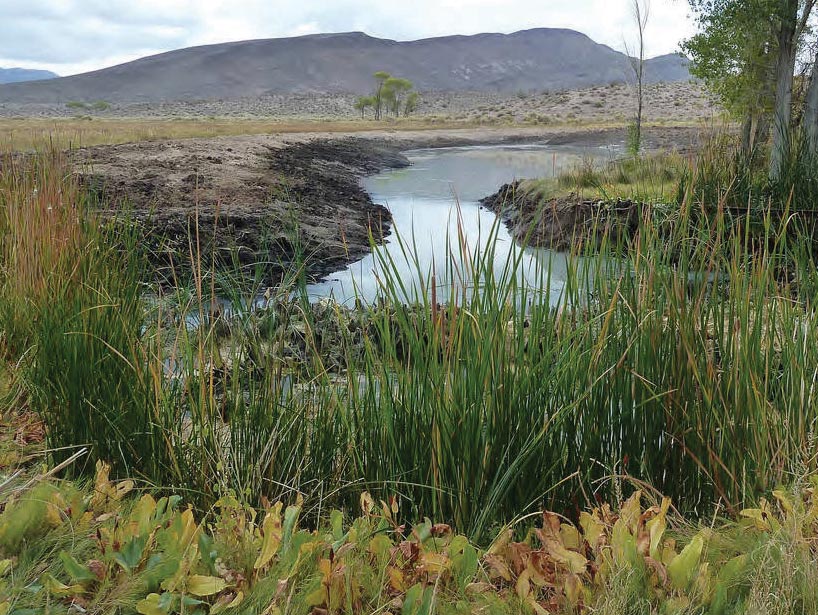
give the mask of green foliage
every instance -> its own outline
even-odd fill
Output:
[[[698,17],[700,32],[683,43],[683,50],[694,60],[691,69],[693,75],[703,80],[710,90],[717,94],[726,108],[738,116],[765,114],[771,111],[774,97],[772,82],[777,50],[775,10],[775,0],[721,0],[713,1],[691,0],[691,4]]]
[[[376,101],[374,96],[361,96],[356,99],[353,105],[354,108],[361,113],[362,120],[363,119],[366,111],[370,107],[374,108],[376,105]]]
[[[419,100],[419,94],[414,91],[412,82],[406,79],[395,77],[384,71],[374,73],[376,87],[372,96],[360,96],[355,103],[355,109],[360,111],[363,117],[365,108],[372,106],[375,112],[375,119],[381,119],[384,111],[390,112],[396,117],[402,115],[407,116],[416,110]]]
[[[627,134],[627,150],[630,155],[634,157],[638,156],[642,148],[642,141],[641,126],[637,123],[632,123],[628,125]]]
[[[398,492],[407,518],[433,517],[449,523],[471,539],[482,543],[501,525],[544,504],[563,512],[573,509],[577,487],[612,494],[617,488],[605,478],[622,472],[655,485],[685,510],[709,510],[717,500],[737,511],[744,501],[784,478],[802,456],[815,422],[814,363],[818,363],[816,331],[807,315],[817,300],[812,235],[790,216],[806,193],[793,192],[793,200],[733,208],[730,194],[740,185],[723,153],[715,150],[694,167],[631,159],[605,171],[638,194],[653,180],[675,187],[682,176],[678,200],[639,207],[620,234],[610,232],[617,208],[598,208],[598,251],[582,253],[583,236],[565,260],[567,283],[556,309],[546,262],[541,264],[534,287],[522,282],[523,251],[515,250],[498,267],[493,227],[487,249],[470,252],[457,240],[439,259],[443,273],[422,271],[405,237],[395,236],[404,258],[419,268],[419,287],[408,288],[396,260],[376,252],[382,299],[375,305],[348,309],[331,302],[309,303],[298,269],[254,311],[257,291],[196,266],[192,287],[147,300],[128,238],[82,222],[72,206],[47,213],[59,193],[67,206],[76,198],[63,167],[23,168],[3,192],[3,315],[10,359],[20,366],[32,407],[45,418],[55,462],[89,444],[93,458],[109,458],[118,476],[133,475],[165,488],[181,490],[204,511],[229,494],[255,505],[303,494],[303,516],[312,522],[329,506],[350,509],[362,484],[384,501]],[[140,545],[135,542],[117,566],[134,569]],[[36,178],[41,190],[33,200],[28,175]],[[591,168],[583,182],[594,186],[596,170]],[[228,303],[222,310],[213,309],[219,296]]]
[[[412,91],[407,94],[406,99],[404,105],[404,109],[403,113],[405,116],[409,116],[417,110],[418,105],[420,101],[420,96],[418,92]]]
[[[145,615],[312,612],[341,613],[399,612],[412,614],[484,612],[545,614],[550,613],[711,613],[715,615],[745,615],[762,612],[810,613],[818,606],[813,552],[818,506],[814,478],[798,480],[791,490],[780,490],[729,520],[716,519],[705,526],[673,515],[669,498],[651,502],[638,490],[615,509],[605,503],[580,511],[576,524],[547,511],[526,533],[504,527],[484,551],[446,525],[426,520],[406,529],[397,500],[376,502],[368,492],[360,494],[358,514],[348,515],[332,510],[312,531],[302,525],[300,502],[285,507],[281,501],[257,511],[226,495],[204,516],[180,505],[181,497],[134,496],[132,482],[110,482],[106,464],[98,464],[93,487],[46,480],[33,489],[16,483],[0,520],[0,613],[47,610],[60,615],[80,607],[90,612],[135,612]]]

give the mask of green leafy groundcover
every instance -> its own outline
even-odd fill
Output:
[[[773,500],[742,512],[738,520],[692,529],[676,519],[668,498],[651,507],[638,490],[615,512],[607,504],[581,514],[576,525],[550,512],[521,540],[509,527],[484,551],[445,525],[425,521],[410,528],[399,523],[399,501],[376,502],[365,492],[361,497],[361,515],[350,523],[341,512],[330,512],[319,531],[299,527],[300,505],[270,504],[261,514],[230,497],[223,498],[210,513],[200,518],[177,497],[137,496],[132,481],[110,482],[108,465],[98,463],[95,484],[87,487],[54,479],[18,487],[5,502],[0,521],[0,615],[46,613],[140,613],[146,615],[240,613],[398,613],[410,615],[433,613],[756,613],[772,595],[778,600],[775,612],[815,612],[815,542],[818,537],[818,497],[814,497],[814,481],[803,481],[797,490],[775,491]]]

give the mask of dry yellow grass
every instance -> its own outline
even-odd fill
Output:
[[[263,134],[326,132],[358,132],[376,130],[415,130],[455,128],[465,128],[474,125],[469,123],[423,119],[412,119],[388,122],[337,120],[300,120],[186,119],[48,119],[24,118],[20,119],[0,119],[0,150],[23,151],[39,147],[44,143],[52,143],[59,149],[155,140]]]
[[[457,120],[442,118],[413,118],[380,122],[365,120],[333,120],[311,119],[296,120],[215,118],[155,119],[150,118],[106,119],[9,118],[0,120],[0,151],[27,151],[51,145],[58,149],[172,139],[199,138],[245,135],[311,133],[351,133],[375,131],[397,131],[447,130],[488,128],[535,129],[536,125],[514,122],[484,122]],[[614,121],[593,121],[573,120],[539,127],[548,132],[597,130],[623,127],[626,123]],[[693,121],[663,121],[650,122],[650,125],[666,127],[696,125]]]

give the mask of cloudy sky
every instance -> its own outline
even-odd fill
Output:
[[[580,30],[598,41],[622,50],[624,40],[633,36],[629,0],[197,0],[0,0],[0,67],[47,68],[65,76],[129,61],[146,55],[194,45],[258,38],[291,36],[321,32],[364,31],[374,36],[403,40],[452,34],[472,34],[480,32],[508,32],[535,27],[565,27]],[[687,0],[652,0],[647,39],[649,56],[676,51],[680,40],[692,32]]]

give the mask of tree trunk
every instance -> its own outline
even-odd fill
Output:
[[[770,118],[768,114],[761,112],[756,120],[755,133],[753,141],[756,147],[766,145],[770,134]]]
[[[773,141],[770,164],[770,180],[776,183],[781,177],[785,163],[790,152],[791,134],[792,97],[796,49],[796,43],[795,38],[797,26],[799,4],[798,0],[781,0],[781,24],[779,32],[779,52],[776,69],[776,89],[775,108],[773,122]]]
[[[818,50],[814,59],[811,77],[810,84],[807,94],[803,118],[803,131],[808,153],[812,160],[818,160]]]
[[[750,159],[753,147],[753,114],[748,113],[742,126],[742,140],[741,149],[742,157],[746,160]]]

